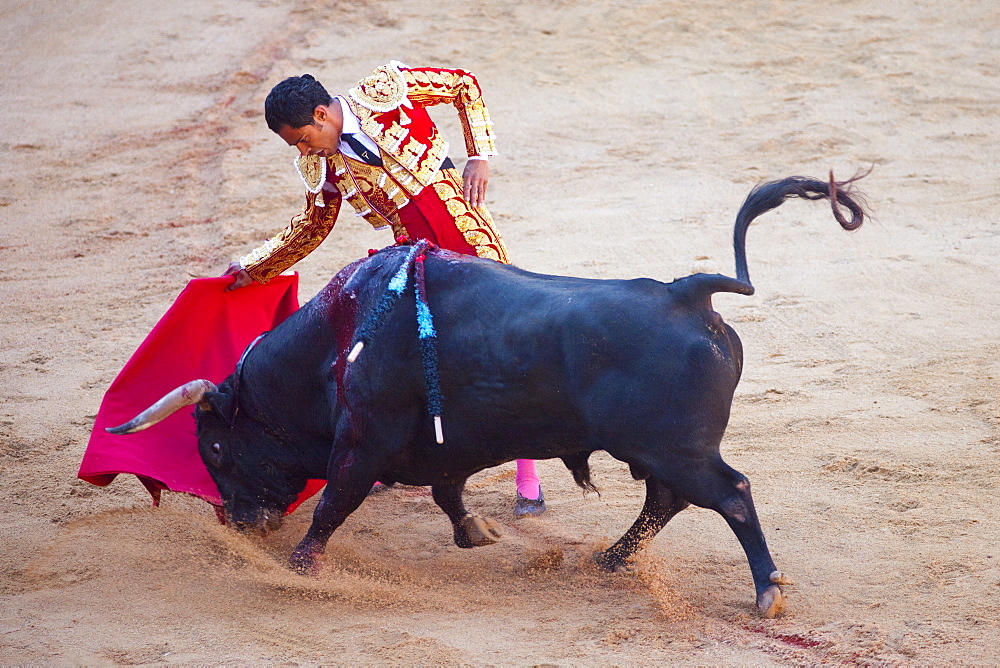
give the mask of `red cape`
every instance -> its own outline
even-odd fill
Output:
[[[171,390],[193,379],[205,378],[218,385],[232,373],[245,348],[259,335],[274,328],[298,308],[298,275],[274,277],[267,285],[254,284],[228,293],[222,290],[232,282],[232,277],[205,278],[192,280],[130,358],[104,396],[78,474],[81,479],[100,486],[109,485],[119,473],[135,474],[157,502],[163,489],[195,495],[217,506],[221,505],[220,495],[198,452],[192,408],[179,411],[148,430],[128,435],[111,435],[104,429],[124,423],[151,405]],[[288,512],[321,488],[325,481],[311,481]]]

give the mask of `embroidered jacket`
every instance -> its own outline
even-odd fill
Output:
[[[379,168],[337,153],[326,158],[314,155],[298,157],[294,163],[307,188],[302,212],[293,217],[285,229],[239,260],[254,281],[262,283],[281,273],[314,250],[332,230],[344,199],[375,228],[391,225],[396,233],[401,231],[397,212],[425,187],[432,185],[445,202],[459,229],[480,256],[506,262],[506,252],[485,208],[471,208],[452,185],[458,177],[453,170],[440,170],[449,148],[424,108],[448,102],[457,108],[469,157],[496,155],[491,123],[476,77],[467,71],[433,68],[410,68],[394,61],[378,68],[349,91],[344,100],[359,119],[362,131],[377,144],[384,164]]]

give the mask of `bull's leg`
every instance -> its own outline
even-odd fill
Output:
[[[713,509],[722,515],[736,535],[746,553],[756,589],[756,604],[764,618],[770,618],[781,612],[785,604],[785,598],[779,585],[790,583],[776,568],[768,549],[759,522],[751,495],[749,480],[742,474],[725,464],[720,458],[702,468],[687,472],[671,483],[675,490],[696,505]]]
[[[469,513],[464,504],[462,497],[465,480],[451,485],[432,485],[432,495],[434,500],[449,518],[453,526],[455,544],[462,548],[469,548],[496,543],[501,537],[499,524],[490,519]]]
[[[369,456],[361,449],[345,449],[332,455],[328,468],[328,482],[315,509],[311,526],[303,539],[292,553],[290,563],[293,570],[306,574],[315,574],[318,570],[318,561],[324,552],[330,536],[365,499],[376,481],[379,471]]]
[[[679,512],[689,505],[687,501],[677,496],[674,492],[658,481],[651,477],[646,479],[646,500],[639,516],[625,534],[611,547],[595,556],[597,563],[606,570],[613,571],[624,568],[627,560],[638,550],[640,543],[653,537]]]

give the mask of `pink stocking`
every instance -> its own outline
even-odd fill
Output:
[[[523,459],[517,459],[516,484],[518,493],[524,498],[532,500],[536,500],[541,496],[540,483],[536,470],[536,464],[535,460]]]

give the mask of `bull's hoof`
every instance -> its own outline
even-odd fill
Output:
[[[792,580],[779,571],[774,571],[770,574],[769,579],[772,584],[779,585],[790,585],[794,584]]]
[[[630,569],[626,561],[619,556],[608,551],[595,553],[593,557],[595,563],[604,571],[610,573],[619,573],[628,572]]]
[[[756,604],[763,618],[768,619],[773,618],[784,610],[786,602],[786,598],[781,589],[776,585],[771,585],[766,589],[757,597]]]
[[[321,569],[321,560],[322,554],[313,552],[296,550],[292,554],[289,560],[289,566],[293,571],[302,575],[310,576],[314,576],[318,575]]]
[[[502,536],[499,524],[493,520],[468,513],[460,522],[455,532],[455,542],[458,547],[467,548],[495,544]]]

